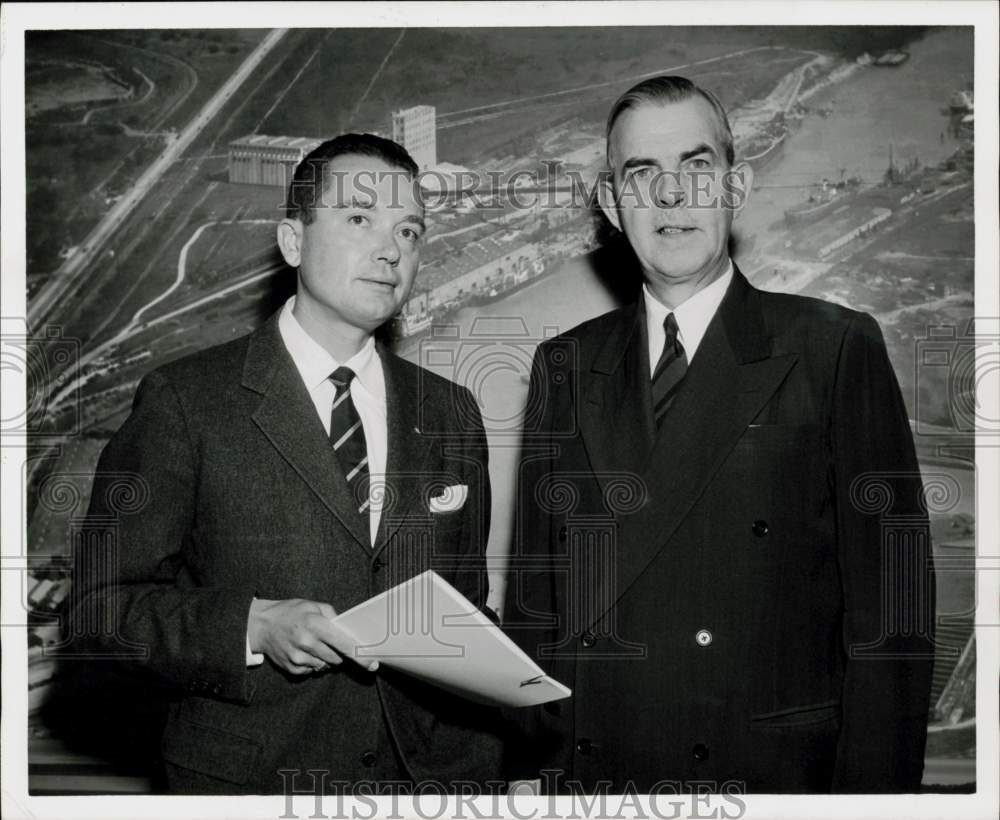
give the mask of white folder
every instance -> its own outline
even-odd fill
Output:
[[[508,707],[532,706],[571,696],[571,690],[548,676],[494,623],[452,586],[432,570],[428,570],[338,615],[333,622],[354,641],[356,658],[365,665],[373,660],[474,701]]]

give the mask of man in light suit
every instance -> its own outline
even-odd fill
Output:
[[[335,793],[364,782],[409,784],[434,779],[450,790],[457,781],[481,781],[495,772],[500,746],[494,731],[496,714],[409,678],[355,662],[355,646],[330,623],[333,616],[431,567],[482,607],[488,593],[484,554],[491,511],[486,442],[478,407],[468,391],[400,359],[374,340],[373,332],[398,312],[414,283],[425,226],[415,163],[402,147],[373,135],[348,134],[321,144],[297,167],[276,240],[285,259],[298,273],[297,294],[260,329],[241,339],[171,363],[142,379],[131,415],[104,450],[95,479],[87,535],[77,547],[75,630],[80,643],[170,687],[175,695],[161,746],[169,789],[189,793]],[[134,487],[136,503],[124,510],[113,501],[122,477]]]
[[[921,778],[932,665],[933,573],[921,482],[905,407],[877,324],[870,316],[815,299],[756,290],[728,258],[731,224],[749,194],[753,169],[735,161],[726,113],[715,97],[682,77],[660,77],[642,82],[619,99],[609,116],[604,212],[634,250],[645,283],[637,302],[589,321],[539,347],[533,365],[518,494],[518,523],[504,612],[505,628],[548,672],[574,689],[573,699],[523,713],[508,748],[509,778],[541,779],[541,789],[677,790],[697,788],[759,792],[916,792]]]

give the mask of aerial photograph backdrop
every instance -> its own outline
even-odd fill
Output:
[[[493,603],[500,603],[512,526],[518,432],[535,345],[634,296],[641,280],[626,243],[602,217],[591,193],[605,162],[605,117],[617,96],[644,77],[680,73],[717,94],[730,114],[737,154],[754,166],[755,189],[736,223],[731,255],[757,288],[816,296],[873,314],[881,326],[908,410],[924,475],[938,573],[938,636],[924,784],[929,791],[975,791],[976,733],[974,610],[975,502],[973,435],[976,423],[974,364],[974,55],[972,27],[568,26],[555,28],[402,28],[37,30],[26,32],[25,92],[28,457],[25,478],[29,572],[22,591],[29,614],[29,775],[32,794],[147,793],[158,790],[155,762],[168,696],[60,654],[59,618],[73,602],[69,554],[85,513],[97,457],[128,414],[138,381],[154,367],[255,330],[294,291],[295,279],[274,244],[292,167],[317,143],[343,132],[373,132],[403,142],[421,167],[429,204],[419,272],[408,302],[384,334],[398,353],[473,389],[489,434],[493,511],[489,551]]]

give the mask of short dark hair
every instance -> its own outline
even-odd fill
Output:
[[[406,149],[394,141],[368,133],[347,133],[323,142],[303,158],[296,167],[288,191],[285,207],[286,218],[297,219],[306,224],[313,222],[315,205],[320,203],[327,184],[327,168],[330,162],[339,156],[352,155],[374,158],[402,171],[412,180],[419,175],[419,168]]]
[[[622,114],[629,110],[648,103],[666,104],[679,102],[699,96],[707,101],[715,112],[719,122],[725,157],[729,165],[733,165],[735,158],[735,152],[731,128],[725,109],[715,95],[686,78],[678,75],[662,75],[644,80],[631,88],[618,98],[612,108],[607,121],[606,136],[609,147],[612,129]]]

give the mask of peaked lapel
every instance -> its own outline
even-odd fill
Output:
[[[380,344],[377,349],[382,363],[386,386],[388,447],[383,508],[374,547],[375,552],[382,550],[399,527],[413,505],[422,495],[428,483],[425,464],[433,437],[420,431],[424,403],[427,397],[426,385],[420,377],[420,369],[397,356]]]
[[[251,418],[271,443],[367,553],[370,549],[370,536],[366,517],[358,514],[358,505],[333,454],[328,437],[307,390],[281,337],[278,325],[279,310],[261,328],[250,336],[244,366],[242,386],[263,396]]]
[[[689,513],[748,426],[779,387],[798,358],[793,355],[773,355],[760,304],[760,295],[736,268],[732,282],[704,336],[674,402],[661,427],[645,473],[646,503],[634,514],[621,519],[617,557],[619,584],[598,617],[606,613],[660,552]]]
[[[645,314],[641,300],[622,309],[617,323],[611,330],[588,372],[581,373],[579,421],[582,436],[594,474],[606,491],[614,474],[625,472],[640,473],[645,465],[654,436],[655,426],[653,414],[645,324]]]

